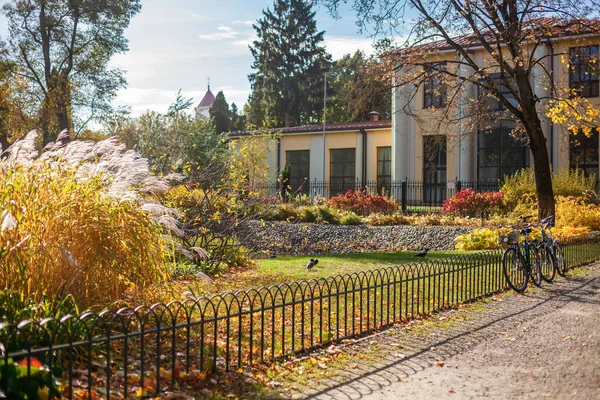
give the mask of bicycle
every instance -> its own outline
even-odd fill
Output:
[[[551,244],[551,240],[548,240],[548,235],[547,230],[552,222],[548,217],[539,222],[530,224],[532,226],[540,227],[541,237],[541,241],[535,245],[537,245],[540,257],[540,271],[542,279],[548,283],[552,283],[555,277],[557,269],[557,264]]]
[[[510,246],[504,252],[502,260],[502,268],[505,278],[512,289],[518,292],[523,292],[527,287],[530,278],[537,287],[541,286],[542,276],[540,265],[541,263],[541,247],[535,242],[529,240],[529,235],[532,231],[531,224],[522,227],[520,223],[530,217],[519,217],[519,223],[508,227],[514,230],[509,234],[504,237],[499,231],[499,239],[501,244]],[[519,236],[523,236],[523,242],[519,243]]]
[[[562,276],[566,276],[568,269],[564,256],[562,248],[557,240],[553,239],[552,232],[551,228],[554,227],[554,216],[549,216],[539,222],[544,225],[543,226],[541,231],[542,235],[542,242],[545,243],[549,247],[554,258],[556,272]]]

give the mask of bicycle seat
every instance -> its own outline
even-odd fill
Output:
[[[520,232],[522,234],[528,234],[532,232],[532,228],[524,228],[526,229],[521,229]]]

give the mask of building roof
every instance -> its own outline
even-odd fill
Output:
[[[211,91],[209,86],[207,91],[197,107],[210,107],[214,103],[215,97]]]
[[[378,129],[391,128],[391,120],[381,120],[379,121],[364,121],[354,122],[332,123],[326,123],[326,132],[342,131],[368,129]],[[293,134],[296,133],[319,133],[323,132],[323,124],[318,125],[309,125],[292,127],[276,128],[268,130],[271,133]],[[252,133],[251,132],[245,131],[238,131],[236,132],[230,132],[229,136],[233,137],[248,136]]]
[[[531,29],[532,33],[539,38],[544,38],[548,39],[593,34],[600,35],[600,20],[596,19],[575,19],[567,21],[564,19],[552,17],[544,17],[534,19],[524,24],[524,29]],[[400,55],[407,50],[411,52],[416,50],[430,53],[439,51],[454,50],[454,46],[449,44],[447,40],[443,39],[438,41],[411,46],[407,48],[397,49],[395,52]],[[453,37],[452,40],[459,46],[467,49],[481,46],[481,41],[474,34]],[[483,37],[487,40],[492,40],[493,32],[489,31],[483,33]]]

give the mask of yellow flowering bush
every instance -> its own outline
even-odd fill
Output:
[[[481,229],[476,229],[466,234],[457,236],[455,239],[456,244],[455,248],[460,251],[481,250],[495,249],[500,248],[498,232],[497,230],[483,228]]]
[[[557,228],[561,228],[569,226],[574,227],[586,227],[594,231],[600,230],[600,206],[593,204],[586,203],[585,199],[580,197],[564,197],[560,196],[557,198],[556,211],[557,216],[556,223]]]

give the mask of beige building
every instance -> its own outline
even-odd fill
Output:
[[[322,125],[301,126],[275,129],[271,132],[278,134],[278,139],[273,140],[268,157],[269,171],[269,182],[277,182],[278,175],[287,164],[290,168],[290,182],[293,192],[325,196],[333,195],[368,183],[369,187],[375,190],[385,187],[389,189],[391,177],[392,144],[391,121],[380,121],[378,112],[371,112],[369,121],[337,123],[327,123],[325,133]],[[246,132],[234,132],[229,135],[231,139],[242,138],[250,134]],[[327,182],[326,188],[322,181]]]
[[[468,131],[456,121],[465,114],[467,100],[454,109],[451,118],[445,120],[441,115],[450,96],[450,90],[440,90],[440,82],[433,79],[424,83],[416,90],[406,85],[395,88],[393,92],[392,143],[392,181],[409,180],[423,181],[423,186],[443,184],[448,181],[501,180],[503,176],[532,165],[532,158],[527,145],[509,135],[515,124],[509,119],[494,119],[490,129]],[[600,22],[592,21],[592,33],[577,31],[570,25],[552,26],[552,34],[534,49],[533,57],[544,61],[533,68],[532,83],[540,105],[540,115],[551,163],[554,170],[577,167],[587,174],[595,174],[598,178],[599,152],[598,133],[594,130],[592,137],[570,134],[565,126],[555,125],[543,113],[543,107],[552,87],[560,90],[570,87],[579,91],[580,95],[596,107],[600,107],[598,68],[590,67],[588,59],[598,60],[600,40]],[[473,72],[460,63],[460,55],[443,41],[426,44],[420,65],[427,63],[433,68],[453,68],[457,75],[464,76]],[[469,54],[481,69],[490,69],[493,64],[489,55],[472,37],[467,36],[454,39],[464,41]],[[461,95],[467,99],[479,96],[477,85],[471,84],[463,88]],[[493,99],[492,109],[501,113],[505,106]],[[395,76],[405,74],[408,68],[419,68],[405,65]],[[540,24],[553,22],[548,20],[541,20]]]

